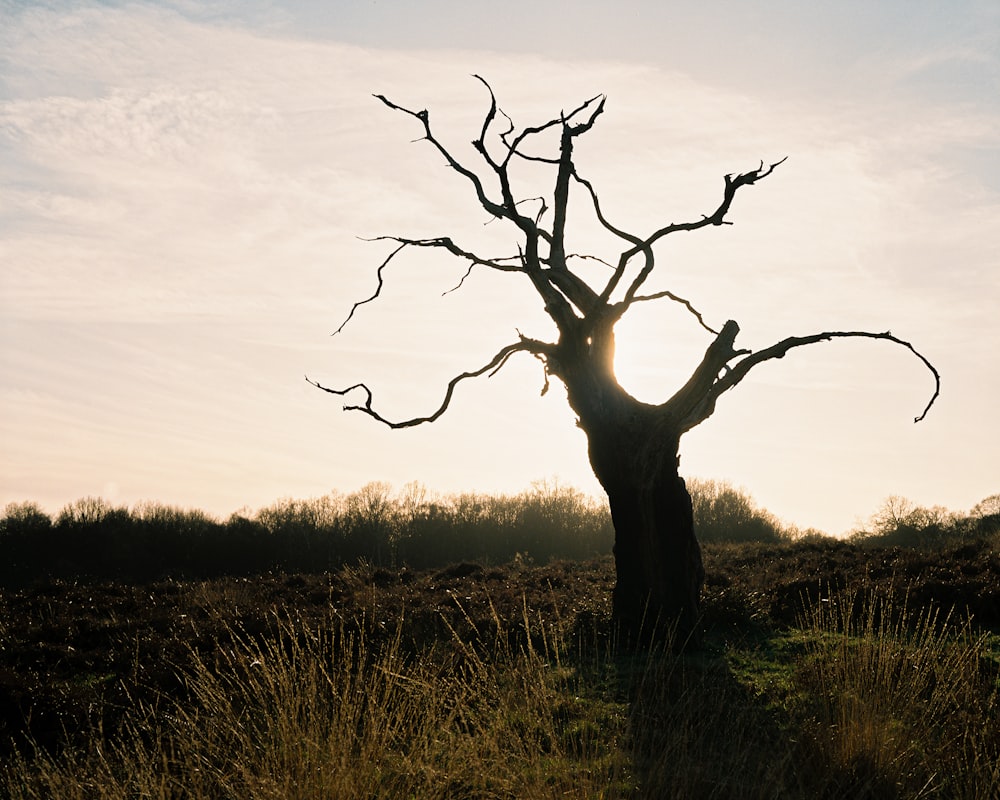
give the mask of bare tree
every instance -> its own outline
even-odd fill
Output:
[[[412,248],[437,248],[468,264],[463,280],[476,268],[523,275],[532,284],[556,330],[555,341],[543,341],[518,334],[519,339],[500,349],[482,366],[451,378],[439,407],[428,415],[399,421],[388,420],[374,408],[372,392],[364,382],[337,390],[309,381],[332,394],[360,397],[344,410],[359,411],[394,429],[434,422],[448,409],[459,382],[498,371],[516,353],[528,353],[543,363],[547,390],[550,375],[564,383],[569,403],[588,438],[590,464],[608,496],[615,529],[616,584],[613,594],[613,614],[626,637],[644,637],[654,621],[674,625],[683,637],[696,631],[704,569],[693,525],[691,497],[678,470],[680,436],[712,415],[719,397],[740,383],[757,364],[784,357],[793,348],[846,337],[886,340],[910,350],[933,374],[936,389],[917,421],[922,420],[939,394],[940,378],[933,365],[909,343],[886,332],[832,331],[789,337],[756,352],[736,347],[739,325],[730,319],[716,331],[690,302],[669,291],[643,290],[656,265],[654,246],[668,235],[725,224],[737,191],[769,177],[783,160],[742,173],[725,175],[720,204],[711,212],[691,221],[666,224],[647,234],[632,233],[604,216],[596,189],[579,171],[573,158],[576,140],[591,129],[605,108],[605,97],[597,96],[540,124],[519,129],[498,106],[489,83],[477,76],[489,92],[490,104],[473,145],[475,166],[462,162],[435,137],[427,110],[414,111],[375,94],[388,108],[413,118],[422,129],[422,136],[469,185],[479,206],[493,218],[511,224],[519,245],[516,257],[495,257],[465,249],[448,236],[420,239],[380,236],[396,246],[377,269],[377,287],[371,296],[354,304],[338,333],[362,306],[379,298],[386,266],[403,251]],[[615,325],[634,305],[664,299],[681,305],[713,339],[687,382],[661,404],[637,401],[619,385],[614,372]],[[604,260],[570,251],[565,236],[571,188],[620,248],[616,259]],[[555,174],[549,197],[519,198],[511,182],[511,165],[529,161]],[[600,279],[584,278],[583,265],[603,264]],[[530,150],[548,142],[548,154]]]

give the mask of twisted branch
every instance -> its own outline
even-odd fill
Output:
[[[507,362],[512,355],[518,352],[528,352],[543,359],[553,353],[555,345],[521,336],[520,341],[506,346],[496,353],[488,363],[476,370],[461,373],[450,380],[447,386],[444,398],[437,410],[429,415],[396,422],[387,419],[373,409],[373,394],[367,384],[360,382],[343,389],[335,389],[324,386],[305,375],[305,381],[327,393],[344,396],[355,390],[363,390],[365,397],[364,403],[360,405],[344,405],[343,411],[359,411],[367,415],[393,429],[407,428],[435,421],[449,408],[456,386],[462,381],[488,373],[488,377],[495,375]]]
[[[696,319],[701,327],[710,333],[718,335],[719,331],[715,330],[705,322],[702,314],[693,305],[689,300],[683,298],[668,290],[665,290],[648,295],[636,296],[632,298],[632,304],[666,298],[684,306]],[[629,306],[625,304],[616,304],[615,310],[621,309],[621,315]]]
[[[377,267],[376,274],[378,283],[375,292],[369,297],[363,300],[355,302],[346,318],[336,330],[330,335],[337,335],[343,330],[353,317],[358,308],[363,305],[373,301],[379,297],[384,284],[382,273],[384,269],[395,256],[408,245],[404,242],[389,254],[389,256]]]
[[[424,139],[430,142],[445,159],[449,166],[468,180],[473,186],[480,204],[492,215],[498,217],[511,216],[503,206],[492,201],[487,195],[481,179],[477,174],[457,161],[448,150],[435,137],[432,132],[429,121],[429,113],[426,109],[419,111],[413,111],[390,101],[384,95],[374,94],[375,97],[391,109],[404,113],[417,119],[424,128]]]
[[[682,430],[686,431],[708,418],[714,412],[717,400],[724,393],[740,383],[754,367],[766,361],[783,358],[790,349],[840,338],[865,338],[889,341],[904,347],[916,356],[932,374],[935,383],[932,395],[921,413],[913,419],[915,423],[923,420],[939,396],[941,384],[940,374],[930,361],[909,342],[892,335],[889,331],[878,333],[866,331],[828,331],[801,337],[790,337],[760,351],[736,350],[734,343],[740,328],[735,321],[729,320],[709,347],[702,361],[685,386],[660,407],[680,421]],[[746,356],[734,364],[729,363],[738,356]]]
[[[728,174],[724,176],[725,186],[721,203],[711,215],[703,215],[700,221],[681,223],[672,223],[659,229],[630,250],[623,253],[623,265],[634,255],[639,252],[648,252],[654,243],[665,236],[682,231],[693,231],[708,226],[717,226],[733,224],[725,219],[738,189],[744,186],[752,185],[770,175],[775,168],[787,160],[788,156],[766,167],[762,160],[760,167],[755,170],[737,175]],[[624,303],[629,306],[653,269],[654,263],[652,259],[647,257],[646,263],[632,282],[625,294]]]
[[[754,366],[765,361],[782,358],[787,352],[793,348],[839,338],[866,338],[890,341],[907,349],[917,357],[932,374],[935,384],[934,391],[922,412],[913,419],[916,424],[924,419],[940,394],[941,378],[939,373],[932,363],[909,342],[892,335],[890,331],[878,333],[863,331],[831,331],[800,337],[789,337],[765,349],[749,355],[733,366],[713,386],[712,393],[715,397],[737,385]]]

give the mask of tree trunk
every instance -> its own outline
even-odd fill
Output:
[[[673,634],[677,647],[697,641],[700,595],[704,577],[700,548],[694,533],[691,500],[683,479],[676,474],[659,476],[652,487],[635,488],[609,496],[615,531],[616,584],[613,594],[613,616],[628,640],[640,643]]]
[[[613,616],[624,644],[640,645],[672,637],[677,648],[697,642],[701,592],[704,576],[700,547],[694,533],[692,502],[684,481],[678,473],[678,450],[680,434],[667,425],[660,414],[643,414],[633,407],[623,421],[581,423],[588,435],[591,464],[608,495],[615,534],[616,585],[613,594]]]

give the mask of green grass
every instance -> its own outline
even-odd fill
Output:
[[[778,633],[754,646],[729,649],[727,659],[738,678],[790,723],[788,730],[802,745],[799,757],[831,795],[840,790],[850,796],[879,797],[995,797],[1000,790],[998,700],[1000,664],[993,634],[975,631],[970,620],[954,620],[932,607],[911,610],[904,598],[845,592],[832,594],[809,606],[796,628]]]

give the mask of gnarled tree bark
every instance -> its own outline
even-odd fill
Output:
[[[669,234],[725,224],[738,190],[767,178],[785,159],[739,174],[726,174],[719,206],[694,221],[667,224],[644,236],[627,231],[606,219],[593,185],[579,174],[573,157],[575,139],[590,130],[606,107],[604,97],[593,97],[572,111],[519,131],[498,107],[490,85],[476,75],[489,92],[490,104],[474,146],[486,177],[454,157],[434,136],[427,110],[413,111],[376,95],[389,108],[415,118],[423,128],[423,137],[472,188],[477,202],[491,216],[512,224],[518,241],[518,256],[489,258],[462,247],[446,236],[418,239],[383,236],[397,245],[378,268],[375,293],[353,305],[338,334],[361,306],[380,297],[386,266],[406,248],[437,248],[469,263],[457,289],[475,268],[523,274],[536,290],[558,333],[553,342],[522,336],[496,353],[485,365],[452,378],[438,409],[427,415],[399,421],[386,420],[373,406],[373,392],[362,382],[340,390],[309,381],[329,394],[362,396],[364,401],[344,405],[345,410],[359,411],[394,429],[433,422],[447,410],[460,381],[497,372],[515,353],[527,352],[544,363],[546,390],[551,376],[565,384],[568,401],[588,439],[590,463],[608,496],[615,532],[616,583],[612,610],[626,641],[638,642],[669,631],[682,643],[696,634],[704,570],[693,524],[691,499],[678,468],[681,435],[712,415],[719,397],[740,383],[755,365],[783,357],[793,348],[840,338],[882,339],[909,349],[934,375],[934,393],[916,421],[922,420],[938,396],[941,379],[935,367],[909,343],[886,332],[834,331],[791,337],[756,352],[736,347],[739,325],[731,319],[716,331],[691,302],[666,290],[642,295],[643,286],[655,267],[654,245]],[[689,380],[671,397],[659,404],[640,403],[620,386],[614,374],[614,326],[634,304],[665,299],[681,305],[713,338]],[[579,187],[601,226],[624,246],[614,263],[568,251],[565,236],[571,187]],[[509,167],[514,159],[540,164],[556,171],[551,198],[533,198],[539,204],[534,217],[524,213],[511,185]],[[570,265],[584,259],[603,261],[611,272],[601,286],[588,283]],[[558,152],[544,156],[528,153],[525,145],[552,129],[559,132]],[[546,228],[541,222],[551,208],[552,223]],[[491,151],[486,138],[499,127]]]

